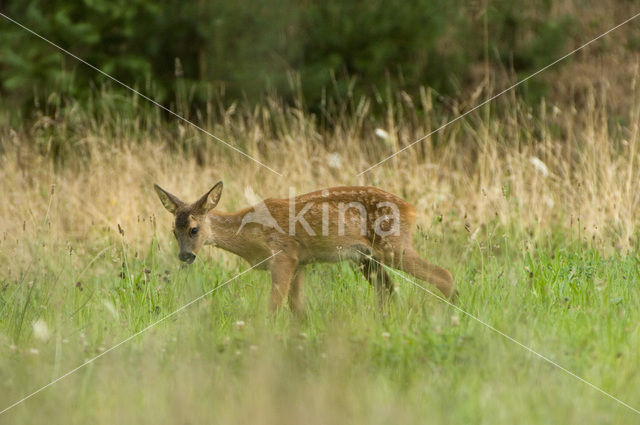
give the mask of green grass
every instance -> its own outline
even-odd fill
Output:
[[[638,423],[637,414],[416,287],[397,277],[398,293],[388,308],[381,308],[367,282],[347,264],[308,267],[306,315],[298,320],[286,310],[274,318],[266,311],[270,277],[264,272],[249,272],[0,416],[0,423],[156,423],[179,424],[210,423],[507,423]],[[45,239],[28,244],[2,242],[1,250],[19,249],[31,261],[10,265],[0,293],[0,410],[243,271],[248,265],[211,249],[190,268],[179,265],[172,245],[156,242],[138,252],[122,238],[70,249],[67,243]],[[604,249],[558,236],[547,242],[525,244],[524,240],[507,236],[479,242],[460,234],[419,243],[421,252],[431,260],[451,269],[460,286],[460,307],[634,407],[640,408],[639,306],[640,259],[636,253],[603,255]],[[49,325],[49,339],[35,338],[33,324],[40,319]]]

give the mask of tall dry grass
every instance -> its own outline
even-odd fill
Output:
[[[455,117],[464,107],[453,105],[447,113],[434,104],[431,91],[423,90],[417,99],[403,93],[389,94],[383,117],[374,118],[370,112],[372,99],[346,99],[341,103],[326,104],[322,114],[309,114],[302,105],[287,106],[273,98],[258,108],[226,104],[215,95],[205,111],[189,114],[188,99],[174,107],[225,140],[284,174],[284,178],[237,154],[187,124],[161,116],[135,98],[107,88],[97,93],[90,107],[82,107],[71,100],[48,103],[30,126],[11,126],[6,115],[2,119],[0,152],[0,234],[4,246],[0,253],[3,261],[35,255],[21,245],[22,240],[35,240],[46,229],[53,244],[74,243],[77,250],[118,231],[119,224],[135,247],[146,247],[159,225],[159,238],[169,237],[170,219],[156,198],[151,186],[155,182],[191,201],[220,179],[226,186],[219,209],[232,210],[246,205],[245,188],[250,187],[262,197],[287,197],[291,185],[298,193],[334,185],[373,185],[398,194],[415,205],[424,229],[441,220],[446,231],[467,233],[474,239],[500,228],[514,230],[530,238],[562,231],[588,239],[599,240],[618,250],[636,245],[640,203],[638,122],[640,111],[637,81],[634,77],[627,91],[634,100],[627,116],[613,115],[606,85],[589,91],[581,104],[527,106],[512,92],[358,178],[356,174]],[[480,101],[491,88],[483,88],[467,104]]]

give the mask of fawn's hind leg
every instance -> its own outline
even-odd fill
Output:
[[[289,295],[289,305],[292,311],[298,315],[303,312],[304,296],[304,271],[302,267],[298,267],[291,282],[291,285]]]
[[[417,278],[428,282],[436,286],[444,295],[447,299],[453,299],[457,293],[452,275],[449,271],[439,266],[432,264],[421,258],[417,252],[412,248],[408,248],[403,250],[394,250],[393,254],[391,258],[385,258],[385,264],[403,271]]]

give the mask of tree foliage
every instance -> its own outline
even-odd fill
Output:
[[[459,0],[252,0],[220,1],[83,0],[75,2],[63,0],[10,0],[0,5],[4,13],[125,83],[137,86],[164,103],[174,97],[178,80],[195,87],[193,101],[207,96],[205,88],[224,87],[229,97],[256,100],[266,93],[276,93],[291,100],[299,89],[309,104],[318,104],[324,91],[329,96],[342,96],[348,92],[372,92],[388,85],[411,92],[420,86],[430,86],[442,93],[452,93],[468,80],[473,65],[487,61],[512,68],[517,72],[526,72],[545,65],[564,52],[571,27],[569,17],[553,18],[549,16],[552,0],[496,0],[487,5]],[[11,22],[4,20],[0,23],[0,89],[4,98],[21,105],[53,90],[80,97],[104,77]],[[291,83],[291,75],[300,76],[300,88]]]

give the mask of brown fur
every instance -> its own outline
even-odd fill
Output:
[[[412,206],[396,196],[373,187],[336,187],[294,197],[294,206],[296,216],[307,206],[303,216],[311,231],[298,221],[295,226],[295,235],[289,232],[290,203],[288,199],[266,199],[264,203],[273,220],[270,224],[242,221],[249,214],[258,214],[258,205],[232,213],[213,211],[221,195],[223,183],[219,182],[199,200],[192,204],[187,204],[155,185],[156,190],[164,206],[175,215],[174,233],[180,245],[180,259],[192,262],[199,249],[207,243],[241,256],[253,266],[277,252],[282,251],[258,268],[271,270],[272,286],[269,308],[276,310],[289,298],[290,308],[301,313],[303,304],[303,266],[318,262],[334,262],[351,259],[359,263],[365,277],[382,293],[393,293],[393,283],[385,271],[370,259],[368,255],[386,265],[403,271],[433,284],[449,299],[455,295],[455,285],[450,272],[421,258],[411,246],[416,213]],[[399,213],[399,228],[397,234],[386,234],[394,223],[383,217],[393,211],[392,207],[380,206],[381,201],[396,205]],[[356,202],[363,206],[366,212],[364,223],[356,208],[343,209],[349,202]],[[344,216],[343,227],[339,224],[341,208]],[[199,230],[194,236],[188,232],[196,226]],[[382,232],[376,232],[376,220]]]

